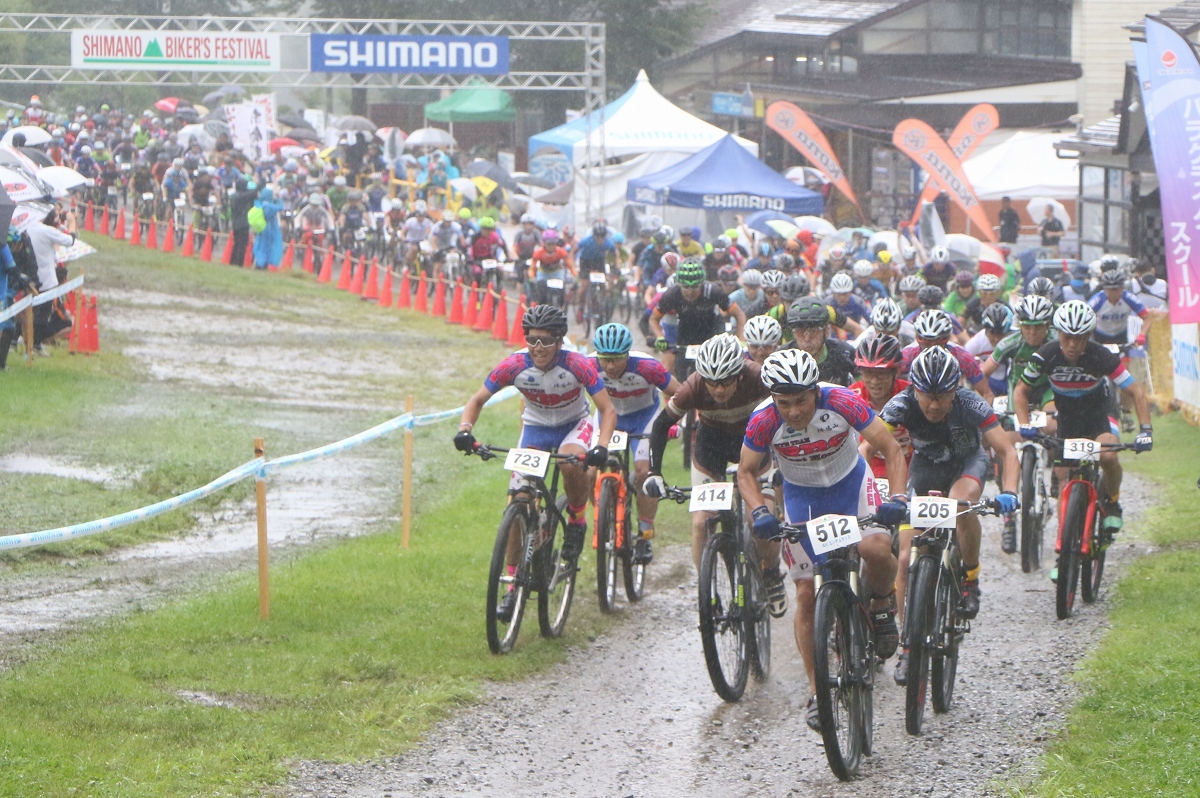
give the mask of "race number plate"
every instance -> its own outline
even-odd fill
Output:
[[[509,274],[516,274],[516,264],[512,262],[508,261],[501,262],[501,269],[504,273]]]
[[[548,289],[560,290],[564,288],[564,280],[560,278],[548,278],[546,281],[546,285]]]
[[[122,172],[129,171],[133,168],[131,163],[123,163],[120,165],[120,169]]]
[[[1098,441],[1087,439],[1068,439],[1063,442],[1063,457],[1066,459],[1086,459],[1095,455],[1100,452],[1101,445]]]
[[[1008,396],[995,396],[992,403],[994,412],[1002,415],[1007,414],[1009,409]]]
[[[185,198],[179,197],[174,200],[175,207],[180,208],[184,207],[186,204]]]
[[[363,229],[359,229],[354,231],[354,240],[359,241],[364,241],[366,237],[366,233]]]
[[[1047,413],[1040,411],[1031,411],[1030,414],[1028,426],[1036,428],[1046,428],[1048,421]]]
[[[141,195],[141,198],[145,201],[149,201],[154,199],[154,194],[150,192],[146,192]]]
[[[1120,354],[1120,346],[1116,344],[1109,343],[1104,345],[1106,349],[1115,354]]]
[[[107,186],[107,192],[108,196],[115,196],[119,193],[116,186]]]
[[[609,444],[607,448],[611,452],[618,452],[626,449],[628,442],[628,433],[622,431],[616,430],[611,435]]]
[[[517,448],[508,451],[505,462],[505,469],[530,476],[544,477],[549,463],[549,454],[543,451]]]
[[[880,478],[876,477],[874,480],[878,491],[881,497],[886,501],[891,496],[890,483],[888,479]]]
[[[498,267],[498,262],[494,259],[485,259],[481,262],[482,268],[486,271],[495,271]]]
[[[689,511],[703,511],[714,512],[732,509],[734,483],[717,483],[713,482],[694,487],[690,498]]]
[[[957,500],[944,497],[917,496],[913,498],[910,507],[910,524],[915,528],[921,529],[932,528],[952,528],[956,525],[957,505]]]
[[[592,284],[604,284],[606,280],[604,272],[593,271],[589,273],[589,279]]]
[[[316,228],[312,231],[315,236],[323,236],[326,232],[324,228]]]
[[[695,360],[698,356],[701,345],[687,345],[685,356],[687,360]]]
[[[812,520],[807,523],[806,528],[809,539],[815,553],[821,554],[859,542],[862,538],[857,518],[845,515],[828,514]]]

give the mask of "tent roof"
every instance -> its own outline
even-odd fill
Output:
[[[724,138],[680,162],[658,172],[629,180],[626,194],[628,201],[656,205],[668,205],[715,210],[776,210],[792,215],[819,215],[823,210],[823,196],[796,184],[777,173],[742,147],[734,136],[727,134]]]
[[[516,116],[510,95],[501,90],[487,86],[479,82],[473,82],[457,90],[447,97],[424,106],[424,112],[427,119],[440,122],[483,122],[510,121]]]
[[[1078,160],[1059,159],[1054,144],[1063,138],[1062,132],[1035,130],[1001,130],[986,138],[979,148],[964,164],[964,170],[980,200],[995,200],[1008,195],[1014,200],[1047,197],[1061,199],[1075,199],[1079,190]]]
[[[699,151],[726,136],[727,132],[684,111],[662,96],[650,83],[645,71],[641,69],[631,89],[604,108],[602,126],[593,118],[592,146],[598,149],[603,142],[606,157],[619,157],[650,152],[677,152],[689,154]],[[585,160],[587,145],[587,119],[582,117],[531,137],[529,141],[529,155],[543,147],[552,147],[562,152],[577,165]],[[758,147],[756,143],[737,137],[737,143],[757,156]]]

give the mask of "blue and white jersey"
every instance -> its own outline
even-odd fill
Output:
[[[595,395],[605,388],[589,358],[581,354],[562,350],[548,369],[544,371],[536,366],[526,349],[506,357],[490,374],[483,384],[493,393],[509,385],[516,387],[526,400],[522,419],[528,425],[543,427],[556,427],[577,422],[588,416],[588,395]]]
[[[668,386],[672,377],[659,360],[643,353],[630,352],[625,372],[617,379],[610,378],[600,366],[598,357],[594,354],[589,357],[589,361],[602,380],[620,420],[652,409],[657,410],[660,403],[658,392]]]
[[[1110,343],[1125,344],[1128,339],[1128,321],[1131,314],[1143,318],[1147,313],[1147,309],[1143,303],[1127,291],[1123,292],[1120,299],[1114,304],[1109,301],[1105,291],[1097,291],[1088,301],[1089,306],[1094,310],[1097,316],[1097,323],[1093,335],[1094,339],[1101,343]]]

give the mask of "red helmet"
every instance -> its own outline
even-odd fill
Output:
[[[889,335],[882,335],[869,340],[865,340],[860,343],[856,351],[855,364],[857,368],[868,368],[899,369],[902,362],[902,351],[898,339]]]

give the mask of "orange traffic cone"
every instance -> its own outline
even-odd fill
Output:
[[[440,276],[436,278],[437,282],[435,289],[434,299],[432,311],[432,315],[436,317],[442,317],[446,316],[446,283],[444,277]]]
[[[194,229],[192,224],[189,224],[186,232],[181,251],[181,256],[189,258],[194,257]]]
[[[89,200],[85,215],[85,223],[84,227],[85,231],[89,231],[94,232],[95,230],[93,205]]]
[[[526,304],[526,298],[523,293],[518,304],[509,335],[508,342],[509,346],[522,347],[525,345],[523,326],[522,325],[523,317],[527,309]]]
[[[379,300],[378,277],[378,267],[377,258],[373,256],[370,266],[365,286],[361,295],[364,300]]]
[[[158,249],[157,235],[157,227],[156,222],[152,219],[148,227],[145,244],[147,249],[156,250]]]
[[[113,238],[118,241],[125,240],[126,236],[125,228],[126,224],[125,217],[125,209],[123,205],[118,214],[116,226],[113,232]]]
[[[254,235],[252,232],[247,235],[247,243],[246,248],[243,254],[243,268],[247,269],[251,269],[255,268],[255,261],[253,253]]]
[[[453,324],[462,324],[463,318],[463,286],[461,277],[456,280],[447,322]]]
[[[507,310],[507,296],[505,290],[501,290],[500,296],[497,304],[494,322],[492,329],[492,337],[496,340],[505,341],[508,335]]]
[[[383,285],[380,294],[378,302],[379,307],[390,308],[393,303],[393,274],[390,267],[384,266],[384,272]]]
[[[365,272],[365,261],[364,257],[360,255],[357,268],[354,272],[352,281],[348,291],[351,293],[361,296],[363,292]]]
[[[465,301],[462,325],[469,329],[473,327],[476,322],[477,316],[477,284],[473,283],[471,287],[465,291]]]
[[[402,273],[402,277],[399,295],[397,299],[397,307],[400,309],[406,309],[411,307],[412,301],[412,289],[409,271],[406,267]]]
[[[172,216],[168,221],[162,249],[163,253],[173,253],[175,250],[175,229],[174,220]]]
[[[305,247],[305,253],[303,258],[302,269],[306,272],[310,274],[314,272],[314,259],[313,248],[310,244]]]
[[[347,249],[344,253],[339,280],[336,286],[338,290],[346,291],[350,289],[353,272],[353,267],[350,253]]]
[[[332,276],[332,270],[334,255],[332,248],[327,249],[323,259],[321,268],[317,278],[317,283],[327,283],[331,282]]]
[[[202,245],[200,257],[203,262],[212,262],[213,242],[213,233],[211,228],[206,231],[205,239]]]
[[[494,295],[490,286],[486,286],[482,289],[483,293],[483,301],[482,306],[472,330],[479,332],[487,332],[491,327],[494,316]]]
[[[428,296],[426,276],[422,270],[418,279],[416,294],[413,306],[414,310],[428,315]]]
[[[226,235],[226,241],[220,262],[225,265],[230,265],[232,257],[233,243],[233,235],[231,233]]]
[[[131,235],[129,239],[129,244],[132,246],[140,246],[142,242],[141,229],[141,223],[139,218],[135,211],[133,226]]]
[[[110,228],[109,207],[107,203],[104,205],[99,232],[106,236],[110,235]]]

